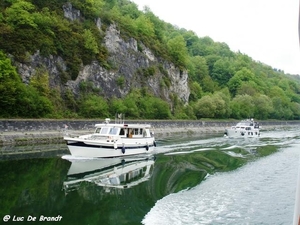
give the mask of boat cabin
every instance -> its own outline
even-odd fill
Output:
[[[148,125],[140,125],[138,124],[134,126],[135,125],[118,124],[108,124],[110,125],[104,124],[96,124],[96,129],[94,133],[94,135],[105,136],[117,136],[123,138],[136,138],[151,137],[152,135],[149,129],[151,127]]]
[[[250,120],[244,120],[246,121],[242,121],[237,124],[237,125],[231,127],[234,129],[240,129],[251,130],[253,128],[255,129],[259,129],[259,124],[258,122],[254,122],[253,120],[248,121]]]

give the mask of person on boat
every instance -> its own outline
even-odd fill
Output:
[[[133,132],[130,128],[129,133],[129,138],[132,138],[133,134]]]
[[[132,130],[133,129],[127,129],[127,138],[132,138],[133,133]]]

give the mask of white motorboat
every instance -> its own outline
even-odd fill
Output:
[[[132,155],[142,154],[146,153],[147,154],[151,153],[156,145],[155,138],[153,134],[150,130],[151,126],[150,124],[126,124],[122,121],[115,121],[115,123],[110,123],[110,119],[106,118],[105,123],[95,125],[96,128],[94,132],[95,133],[73,137],[70,135],[65,135],[64,139],[67,143],[68,148],[72,156],[79,157],[118,157]]]
[[[248,120],[243,120],[238,123],[234,126],[225,129],[224,136],[229,137],[259,137],[260,135],[260,127],[258,122],[256,122],[252,119],[246,119]]]
[[[67,175],[67,179],[65,180],[63,185],[66,192],[69,192],[78,188],[82,182],[88,182],[107,188],[112,188],[123,189],[132,187],[141,183],[149,179],[153,171],[155,159],[154,155],[151,155],[147,157],[129,158],[115,158],[103,159],[95,158],[87,160],[78,159],[73,161],[70,167]]]

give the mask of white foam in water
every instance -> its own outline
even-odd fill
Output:
[[[202,151],[212,150],[214,148],[203,148],[199,149],[186,151],[170,152],[164,154],[167,155],[174,155],[185,154],[189,154],[193,152],[197,152]]]
[[[233,146],[225,147],[227,148],[222,148],[222,150],[228,150],[238,148],[241,146],[234,145]]]
[[[269,156],[261,158],[246,165],[234,171],[215,174],[209,177],[199,185],[189,190],[180,192],[175,194],[171,194],[156,202],[155,206],[146,214],[142,222],[144,225],[165,225],[206,224],[292,224],[293,218],[298,169],[299,167],[299,149],[300,145],[298,139],[298,144],[293,144]]]
[[[154,154],[159,154],[163,153],[168,154],[178,154],[179,151],[181,154],[188,153],[196,152],[200,151],[209,150],[215,149],[212,147],[218,146],[224,142],[224,138],[222,137],[218,137],[216,138],[204,139],[196,140],[178,144],[179,143],[159,146],[159,144],[154,150]],[[195,147],[194,148],[198,147],[197,149],[191,150],[191,147]],[[209,147],[205,146],[209,145]]]

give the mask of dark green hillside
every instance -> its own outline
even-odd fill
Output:
[[[256,61],[245,54],[231,51],[226,43],[215,42],[209,37],[198,37],[195,33],[162,21],[147,8],[139,12],[137,5],[127,0],[1,0],[0,8],[0,117],[7,118],[79,118],[101,118],[113,115],[117,112],[124,112],[128,118],[153,119],[247,118],[252,117],[259,119],[279,119],[292,120],[300,118],[300,75],[286,74],[282,71]],[[136,39],[138,51],[142,53],[145,45],[159,60],[157,65],[141,68],[135,72],[134,77],[141,82],[123,97],[107,97],[103,91],[105,84],[100,87],[89,81],[82,81],[79,86],[79,94],[66,87],[68,82],[76,80],[83,66],[96,62],[107,71],[115,71],[122,66],[110,59],[111,54],[105,44],[105,33],[110,24],[115,24],[120,33],[120,37],[125,40]],[[172,63],[182,71],[188,71],[188,84],[190,91],[188,104],[184,102],[175,94],[171,94],[169,100],[148,89],[148,80],[162,73],[162,78],[157,85],[161,90],[169,90],[172,84],[168,73],[161,63],[164,60]],[[26,70],[21,65],[27,65],[34,54],[55,61],[59,76],[55,79],[49,75],[49,70],[41,66],[30,75],[30,80],[24,81],[20,75],[20,69]],[[126,86],[126,77],[121,74],[114,80],[120,90]],[[66,69],[58,63],[56,59],[60,59],[65,63]],[[72,15],[65,15],[67,8],[71,8]]]

